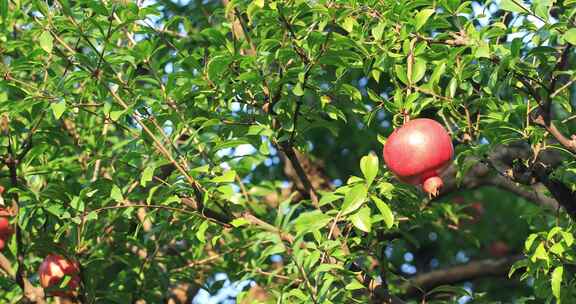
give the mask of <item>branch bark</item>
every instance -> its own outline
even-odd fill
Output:
[[[443,173],[444,186],[441,190],[439,199],[451,193],[461,190],[469,190],[484,187],[492,186],[514,194],[536,204],[548,209],[557,210],[560,206],[557,200],[549,197],[542,193],[541,186],[530,179],[523,180],[519,177],[510,176],[506,176],[506,171],[511,169],[516,159],[525,159],[531,157],[529,145],[522,143],[518,143],[505,146],[496,147],[485,159],[474,157],[467,158],[464,162],[475,162],[476,164],[469,169],[464,177],[459,183],[456,178],[457,168],[454,164]],[[560,164],[561,160],[557,153],[549,152],[546,153],[542,152],[539,157],[540,161],[553,168]]]
[[[406,296],[415,296],[441,285],[453,284],[469,280],[492,276],[502,276],[507,274],[511,266],[517,261],[523,258],[523,256],[517,255],[496,259],[488,259],[473,261],[466,264],[451,267],[428,272],[413,277],[401,287],[403,289]]]

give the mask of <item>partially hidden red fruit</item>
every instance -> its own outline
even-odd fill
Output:
[[[7,237],[11,235],[12,233],[12,228],[10,225],[9,219],[5,217],[0,217],[0,237]]]
[[[385,162],[389,169],[403,182],[416,185],[422,184],[423,190],[431,196],[438,196],[439,190],[443,185],[443,181],[439,176],[449,165],[453,157],[454,151],[451,138],[443,126],[434,120],[422,118],[409,121],[392,133],[384,146],[383,154]]]
[[[71,277],[64,290],[55,290],[50,292],[51,295],[58,296],[67,296],[72,294],[72,292],[78,288],[80,282],[79,271],[79,267],[77,263],[69,260],[57,254],[48,254],[40,266],[39,271],[40,283],[43,288],[53,288],[58,289],[64,277],[69,276]]]
[[[467,213],[473,218],[469,221],[472,223],[477,223],[483,215],[485,213],[483,204],[479,202],[473,202],[469,207],[467,211]]]
[[[498,240],[500,241],[496,241],[491,244],[490,245],[488,249],[490,253],[493,257],[502,257],[506,256],[510,252],[510,248],[506,242],[502,241]]]
[[[0,250],[4,249],[7,242],[7,241],[13,233],[13,230],[10,224],[9,218],[8,217],[0,216]]]

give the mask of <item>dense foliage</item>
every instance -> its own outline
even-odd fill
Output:
[[[0,185],[4,186],[2,216],[9,217],[15,229],[0,257],[0,301],[4,303],[54,301],[40,286],[37,269],[48,254],[59,254],[79,263],[81,282],[74,301],[85,303],[190,303],[200,288],[215,294],[223,285],[214,276],[223,272],[234,282],[251,282],[236,300],[240,303],[448,303],[457,302],[576,303],[574,223],[576,216],[576,140],[573,108],[576,104],[576,0],[427,1],[329,0],[224,0],[188,1],[0,0]],[[430,200],[419,187],[401,183],[383,166],[382,147],[388,135],[407,118],[431,118],[443,124],[455,143],[455,163],[443,174],[444,186],[439,196]]]

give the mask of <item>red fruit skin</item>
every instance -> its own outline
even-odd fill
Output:
[[[406,183],[413,184],[423,184],[427,178],[438,176],[450,163],[454,154],[454,150],[450,136],[441,124],[431,119],[422,118],[409,121],[401,127],[395,130],[390,136],[384,146],[383,153],[385,163],[397,178]]]
[[[12,229],[10,225],[9,219],[5,217],[0,217],[0,236],[5,237],[9,237],[12,233]]]
[[[471,222],[472,223],[477,223],[485,212],[484,209],[483,204],[479,202],[474,202],[476,203],[472,203],[469,207],[470,211],[468,212],[467,213],[472,217]]]
[[[79,271],[79,267],[76,262],[72,262],[57,254],[48,254],[40,266],[38,272],[40,279],[40,283],[43,288],[58,287],[65,276],[72,276],[71,280],[68,282],[66,290],[62,291],[62,290],[50,292],[53,295],[67,295],[72,290],[74,290],[78,287],[80,279],[78,275]]]
[[[508,244],[503,241],[495,241],[490,245],[489,250],[490,254],[494,257],[502,257],[506,256],[510,252],[510,248]]]
[[[6,217],[0,217],[0,251],[4,249],[6,245],[7,241],[13,233],[13,231],[8,218]]]

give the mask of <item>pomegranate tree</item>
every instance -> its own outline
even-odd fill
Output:
[[[439,175],[451,162],[454,152],[451,138],[443,126],[434,120],[422,118],[409,121],[392,133],[384,146],[383,153],[385,163],[397,178],[406,183],[417,185],[422,184],[423,190],[431,196],[437,196],[441,187],[443,186],[443,182]]]
[[[79,267],[77,263],[69,260],[57,254],[48,254],[40,266],[39,271],[40,283],[43,288],[48,289],[54,289],[49,292],[50,295],[59,296],[71,296],[75,290],[79,287],[80,284]],[[60,285],[66,276],[71,277],[64,289],[60,289]]]

